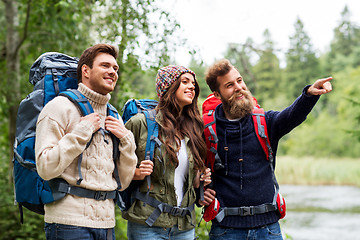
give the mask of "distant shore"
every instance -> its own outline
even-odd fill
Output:
[[[276,164],[276,175],[277,179],[280,184],[303,185],[347,185],[360,187],[360,158],[343,158],[331,159],[308,157],[278,156]]]

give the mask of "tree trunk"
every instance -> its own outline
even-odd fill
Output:
[[[124,54],[127,44],[127,20],[128,16],[127,11],[129,3],[129,1],[127,0],[122,0],[122,14],[123,12],[121,27],[121,41],[118,47],[119,48],[118,61],[119,66],[118,75],[118,81],[116,86],[112,95],[112,99],[111,99],[113,104],[121,109],[119,106],[119,94],[120,86],[123,80],[123,72],[125,68],[124,66],[125,64]]]
[[[15,136],[16,122],[16,118],[18,105],[18,101],[21,95],[20,92],[20,85],[19,81],[20,71],[19,44],[20,42],[18,30],[19,28],[19,22],[17,1],[8,0],[4,0],[5,4],[6,24],[6,76],[7,88],[8,88],[5,92],[5,96],[7,101],[8,107],[8,124],[9,134],[8,136],[10,153],[9,162],[9,184],[12,180],[12,167],[13,145],[14,140]]]

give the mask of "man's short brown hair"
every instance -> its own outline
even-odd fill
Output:
[[[84,51],[80,58],[79,63],[78,61],[77,74],[78,82],[82,82],[82,71],[81,69],[84,64],[92,68],[95,57],[100,53],[105,53],[109,54],[115,58],[116,59],[117,59],[118,53],[118,48],[114,46],[107,44],[97,44],[91,47],[90,47]]]
[[[208,85],[212,92],[218,91],[219,89],[219,85],[217,81],[217,77],[226,75],[234,66],[226,59],[221,59],[213,64],[212,66],[207,69],[206,74],[206,81]]]

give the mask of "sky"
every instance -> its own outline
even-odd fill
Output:
[[[275,44],[275,49],[282,49],[278,56],[281,60],[289,46],[289,36],[293,35],[295,31],[294,25],[298,17],[303,22],[305,31],[310,38],[313,45],[313,49],[319,53],[326,52],[329,48],[330,42],[333,38],[333,29],[339,25],[341,18],[341,14],[346,4],[351,14],[351,21],[360,27],[360,0],[354,0],[245,0],[166,0],[163,7],[170,12],[177,20],[181,26],[181,34],[188,40],[188,44],[198,50],[199,58],[204,60],[205,64],[211,64],[217,59],[222,58],[229,43],[244,43],[249,36],[259,47],[264,40],[263,35],[265,29],[269,29],[272,38]],[[189,48],[178,48],[176,54],[176,60],[177,64],[188,65],[191,57],[188,53]]]

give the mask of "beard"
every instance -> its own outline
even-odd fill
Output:
[[[253,98],[250,92],[251,91],[247,91],[243,90],[238,93],[234,93],[229,99],[224,99],[221,95],[221,102],[222,100],[224,110],[226,114],[229,119],[240,119],[252,113],[252,111],[254,107]],[[240,100],[236,99],[241,93],[244,97]]]

